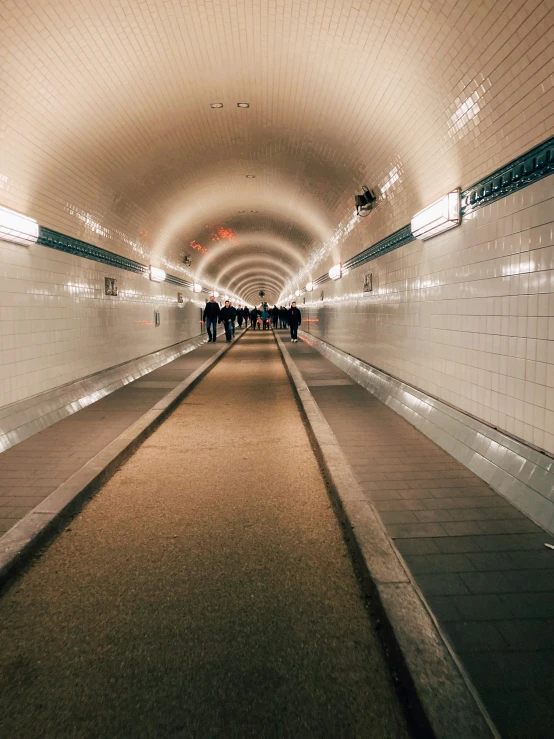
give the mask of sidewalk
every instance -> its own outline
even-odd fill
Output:
[[[554,551],[543,546],[554,540],[473,474],[304,342],[286,346],[353,468],[362,487],[375,507],[444,631],[503,737],[542,739],[554,736]]]
[[[217,344],[203,344],[193,351],[128,384],[116,391],[0,454],[0,536],[6,532],[57,488],[88,462],[168,393],[224,346],[225,342],[220,340]]]

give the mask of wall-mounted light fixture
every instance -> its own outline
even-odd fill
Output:
[[[201,293],[202,291],[202,285],[195,283],[192,288],[193,292],[197,293]]]
[[[313,284],[312,282],[308,282],[306,285],[305,290],[306,288],[306,292],[311,292],[313,289]]]
[[[165,281],[166,277],[166,272],[159,268],[155,267],[151,265],[150,267],[150,271],[149,275],[151,280],[155,282],[161,282]]]
[[[37,242],[39,234],[39,227],[37,222],[33,219],[6,208],[0,206],[0,239],[6,240],[11,242],[25,245]]]
[[[341,264],[337,264],[332,267],[329,271],[329,278],[333,280],[337,280],[341,278],[342,274],[342,266]]]
[[[449,193],[426,208],[414,215],[411,221],[411,230],[414,237],[422,240],[426,240],[432,237],[455,227],[461,223],[460,190],[458,189]]]
[[[219,293],[218,291],[214,291],[212,294],[214,298],[218,298],[220,294]]]
[[[300,296],[301,292],[300,290],[296,290],[295,292],[295,296],[298,297]]]

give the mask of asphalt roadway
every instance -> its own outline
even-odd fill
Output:
[[[4,739],[159,737],[368,737],[401,739],[409,734],[378,637],[363,604],[347,550],[272,334],[248,332],[214,368],[0,600],[0,736]]]

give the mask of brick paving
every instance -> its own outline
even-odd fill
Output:
[[[463,664],[503,737],[541,739],[554,737],[554,552],[543,545],[554,540],[511,504],[415,428],[357,384],[344,384],[349,377],[304,342],[286,345],[365,490],[410,569],[415,580]]]
[[[23,517],[129,427],[173,388],[183,381],[222,346],[221,342],[214,344],[204,344],[193,351],[143,376],[0,454],[0,536],[7,531]]]

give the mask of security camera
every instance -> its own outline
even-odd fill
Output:
[[[265,296],[265,292],[262,290],[258,292],[259,296],[259,297],[263,299]]]
[[[365,185],[362,188],[362,194],[358,195],[355,195],[356,213],[361,216],[364,213],[369,213],[373,208],[377,200],[377,198],[373,190],[368,189]]]

